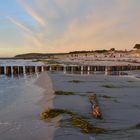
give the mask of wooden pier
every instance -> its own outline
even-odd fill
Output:
[[[45,65],[41,66],[0,66],[0,75],[14,75],[25,74],[40,73],[46,71],[63,71],[64,73],[69,72],[106,72],[104,73],[112,72],[123,71],[127,71],[140,70],[140,64],[139,66],[133,65],[135,66],[130,65],[118,66],[93,66],[77,65]]]

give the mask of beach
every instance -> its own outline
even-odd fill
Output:
[[[32,140],[30,139],[39,140],[37,139],[46,140],[52,140],[54,132],[56,128],[57,123],[60,118],[60,117],[56,118],[49,122],[45,122],[41,120],[40,115],[41,111],[48,107],[53,107],[52,97],[53,89],[50,87],[51,83],[45,73],[40,74],[42,75],[26,75],[26,77],[21,76],[11,78],[3,76],[0,77],[0,110],[1,108],[0,115],[0,139],[3,140]],[[49,101],[45,99],[50,99],[50,103]],[[45,102],[42,100],[46,100]],[[46,95],[48,94],[49,96]]]
[[[1,0],[0,3],[0,140],[140,140],[140,30],[139,26],[140,24],[140,0]]]
[[[140,105],[139,101],[140,97],[139,93],[140,89],[139,84],[140,84],[140,80],[137,78],[129,76],[116,76],[94,75],[85,75],[67,74],[65,75],[61,73],[53,73],[49,74],[54,84],[54,89],[64,91],[70,91],[75,93],[75,95],[69,95],[57,96],[54,100],[54,106],[58,108],[69,109],[79,113],[90,118],[90,122],[97,126],[105,128],[112,132],[105,134],[98,134],[100,135],[92,134],[83,134],[79,129],[70,126],[65,128],[61,128],[56,131],[54,138],[56,140],[75,139],[73,140],[79,139],[88,140],[92,139],[103,140],[113,139],[114,140],[131,140],[140,138],[139,132],[140,130],[135,128],[135,125],[139,123],[140,109]],[[103,115],[104,120],[98,120],[94,118],[91,114],[91,105],[88,99],[88,95],[93,94],[93,92],[97,94]],[[82,82],[77,83],[69,82],[74,80],[78,80]],[[110,88],[104,85],[113,85]],[[68,119],[64,116],[63,120]]]
[[[140,138],[139,132],[140,130],[135,126],[140,123],[139,119],[140,113],[140,102],[139,104],[140,94],[139,95],[140,88],[139,86],[140,82],[140,71],[126,71],[127,75],[106,75],[103,73],[66,73],[58,71],[49,71],[47,72],[37,73],[26,75],[11,77],[1,76],[0,81],[0,105],[1,109],[0,116],[0,140],[22,140],[26,139],[28,140],[32,139],[37,140],[66,140],[78,140],[76,139],[85,140],[106,140],[110,139],[117,140],[131,140]],[[95,126],[106,129],[108,132],[103,134],[89,133],[83,133],[80,128],[74,126],[68,123],[65,127],[61,127],[62,122],[67,122],[69,118],[67,114],[60,115],[52,119],[45,121],[40,118],[40,113],[47,109],[53,109],[51,108],[67,109],[75,112],[88,118],[88,121]],[[98,98],[101,109],[103,116],[103,120],[99,120],[94,118],[91,113],[91,105],[89,101],[88,96],[93,94],[96,94]],[[65,91],[75,93],[72,95],[54,95],[55,91]]]

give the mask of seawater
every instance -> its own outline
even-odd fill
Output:
[[[39,140],[46,140],[47,136],[47,130],[49,126],[44,122],[41,120],[39,115],[42,110],[41,106],[37,103],[44,97],[43,92],[44,90],[34,84],[38,77],[39,76],[35,74],[33,75],[22,76],[14,77],[7,77],[4,75],[0,75],[0,140],[32,140],[30,139]],[[0,60],[0,65],[29,65],[33,64],[34,65],[39,65],[36,63],[32,63],[32,61],[30,60]]]

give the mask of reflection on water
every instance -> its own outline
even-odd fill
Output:
[[[50,132],[47,128],[51,126],[46,126],[48,125],[39,119],[39,114],[42,110],[36,103],[42,96],[42,89],[33,85],[34,80],[38,77],[40,73],[28,73],[26,74],[4,75],[0,75],[0,140],[28,140],[32,139],[37,140],[44,140],[49,138],[45,135]],[[139,112],[137,108],[134,108],[135,103],[139,107],[139,83],[135,82],[131,83],[135,88],[128,89],[124,87],[122,92],[117,88],[113,91],[106,88],[101,87],[101,82],[86,82],[82,82],[79,84],[70,83],[68,82],[63,82],[73,80],[73,77],[66,75],[68,74],[77,75],[76,80],[79,76],[79,81],[101,81],[106,82],[107,80],[119,86],[121,82],[129,85],[126,87],[130,87],[130,82],[127,81],[130,79],[122,79],[121,81],[115,77],[111,76],[106,77],[105,75],[114,75],[118,76],[127,75],[129,73],[117,71],[113,72],[93,72],[79,71],[67,72],[61,71],[62,75],[57,74],[59,71],[51,71],[52,77],[55,82],[54,83],[58,89],[62,89],[66,91],[71,90],[75,91],[79,93],[90,91],[100,92],[103,91],[103,94],[108,95],[108,94],[116,98],[106,99],[100,99],[103,112],[105,109],[104,115],[106,119],[106,122],[97,123],[93,118],[90,118],[94,125],[96,123],[104,127],[116,128],[115,127],[121,128],[123,125],[127,128],[131,122],[132,127],[139,119]],[[89,114],[90,110],[89,103],[86,96],[78,96],[63,96],[55,99],[55,105],[60,108],[63,107],[67,108],[74,109],[85,114]],[[75,140],[87,140],[94,139],[95,135],[84,135],[80,133],[78,129],[70,128],[73,130],[67,129],[59,129],[59,130],[54,137],[55,140],[59,140],[72,139],[76,134]],[[98,135],[96,139],[102,139],[106,140],[111,139],[115,140],[120,139],[127,140],[131,140],[132,136],[136,136],[136,140],[140,134],[135,130],[131,131],[121,132],[105,135]],[[80,76],[82,75],[95,75],[93,76]],[[121,101],[117,103],[113,100]],[[133,131],[135,133],[132,135]],[[104,76],[97,76],[102,75]]]
[[[43,139],[46,137],[46,129],[49,127],[39,119],[39,115],[38,114],[43,110],[40,106],[36,104],[42,97],[42,89],[34,85],[34,81],[36,80],[39,75],[39,73],[31,73],[27,74],[11,74],[7,75],[1,74],[0,77],[0,140],[23,140],[28,139],[26,140],[32,139],[36,140]],[[32,60],[0,60],[0,65],[2,66],[7,65],[11,66],[16,65],[42,65],[39,63],[32,63]]]
[[[66,71],[65,74],[72,74],[85,75],[110,75],[114,76],[112,75],[117,76],[124,76],[125,74],[125,76],[129,74],[127,72],[117,71],[112,71],[108,72],[98,71],[99,72],[95,71],[97,72],[87,71],[82,71],[84,72],[78,71],[74,71],[72,72]]]
[[[109,72],[108,75],[112,75],[121,76],[122,74],[122,76],[126,75],[127,77],[128,73],[126,72],[119,71],[115,71],[113,72]]]
[[[35,85],[34,84],[39,74],[40,73],[36,74],[16,75],[7,76],[5,75],[0,75],[0,140],[23,140],[27,139],[28,140],[32,139],[37,140],[41,139],[43,140],[47,137],[47,133],[46,133],[49,127],[48,125],[41,120],[40,121],[39,115],[42,110],[42,107],[38,105],[38,102],[42,99],[44,90]]]
[[[25,74],[27,75],[22,74],[8,75],[0,75],[0,79],[31,79],[29,78],[33,79],[31,78],[36,78],[41,74],[39,73],[34,73],[30,74]]]
[[[53,74],[54,72],[54,74],[57,73],[61,73],[73,75],[104,75],[119,76],[126,76],[130,75],[126,72],[119,71],[105,72],[94,72],[90,71],[92,72],[82,71],[83,72],[79,71],[71,71],[73,72],[69,71],[64,71],[66,72],[62,71],[47,71]],[[0,78],[28,78],[26,77],[31,78],[37,78],[40,74],[42,72],[35,72],[37,73],[33,72],[34,73],[30,72],[32,73],[20,74],[15,74],[7,75],[3,74],[5,75],[0,75]]]
[[[30,65],[39,66],[37,65],[41,65],[44,63],[40,62],[32,62],[32,60],[26,60],[18,59],[20,60],[16,59],[18,60],[12,59],[8,60],[0,60],[0,65],[3,66],[9,66],[7,65],[12,66],[18,66],[16,65],[21,66],[25,66],[26,64],[26,66]]]

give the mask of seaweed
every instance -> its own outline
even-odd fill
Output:
[[[69,110],[63,109],[48,109],[46,110],[40,114],[41,119],[46,120],[54,118],[62,114],[66,114],[70,115],[70,119],[68,121],[71,125],[75,127],[80,128],[83,133],[90,133],[101,134],[107,132],[104,128],[97,127],[92,124],[89,122],[87,117],[83,116]],[[65,126],[67,126],[66,124]],[[64,125],[63,126],[64,128]]]
[[[102,87],[109,88],[117,88],[117,86],[110,84],[105,84],[107,85],[102,85]]]
[[[140,123],[139,123],[135,125],[135,128],[140,129]]]
[[[46,120],[47,119],[54,118],[62,114],[67,113],[67,111],[66,110],[58,109],[46,109],[45,111],[40,114],[41,119]]]
[[[76,80],[70,80],[72,81],[67,81],[73,83],[79,83],[84,81]]]
[[[136,81],[133,81],[129,80],[128,83],[132,83]]]
[[[113,97],[106,95],[100,95],[98,96],[104,98],[109,99],[113,98]]]
[[[55,93],[53,94],[58,95],[76,95],[74,94],[76,93],[67,91],[63,91],[59,90],[61,91],[55,91]]]
[[[92,91],[88,91],[85,93],[95,93]]]
[[[92,133],[101,134],[106,132],[106,130],[102,128],[96,127],[87,120],[84,118],[78,115],[75,115],[71,117],[70,122],[73,126],[80,128],[83,133]]]
[[[50,64],[62,64],[60,62],[52,60],[40,59],[36,59],[38,60],[32,60],[32,62],[44,62]]]
[[[116,99],[112,100],[116,103],[118,103],[120,102]]]

